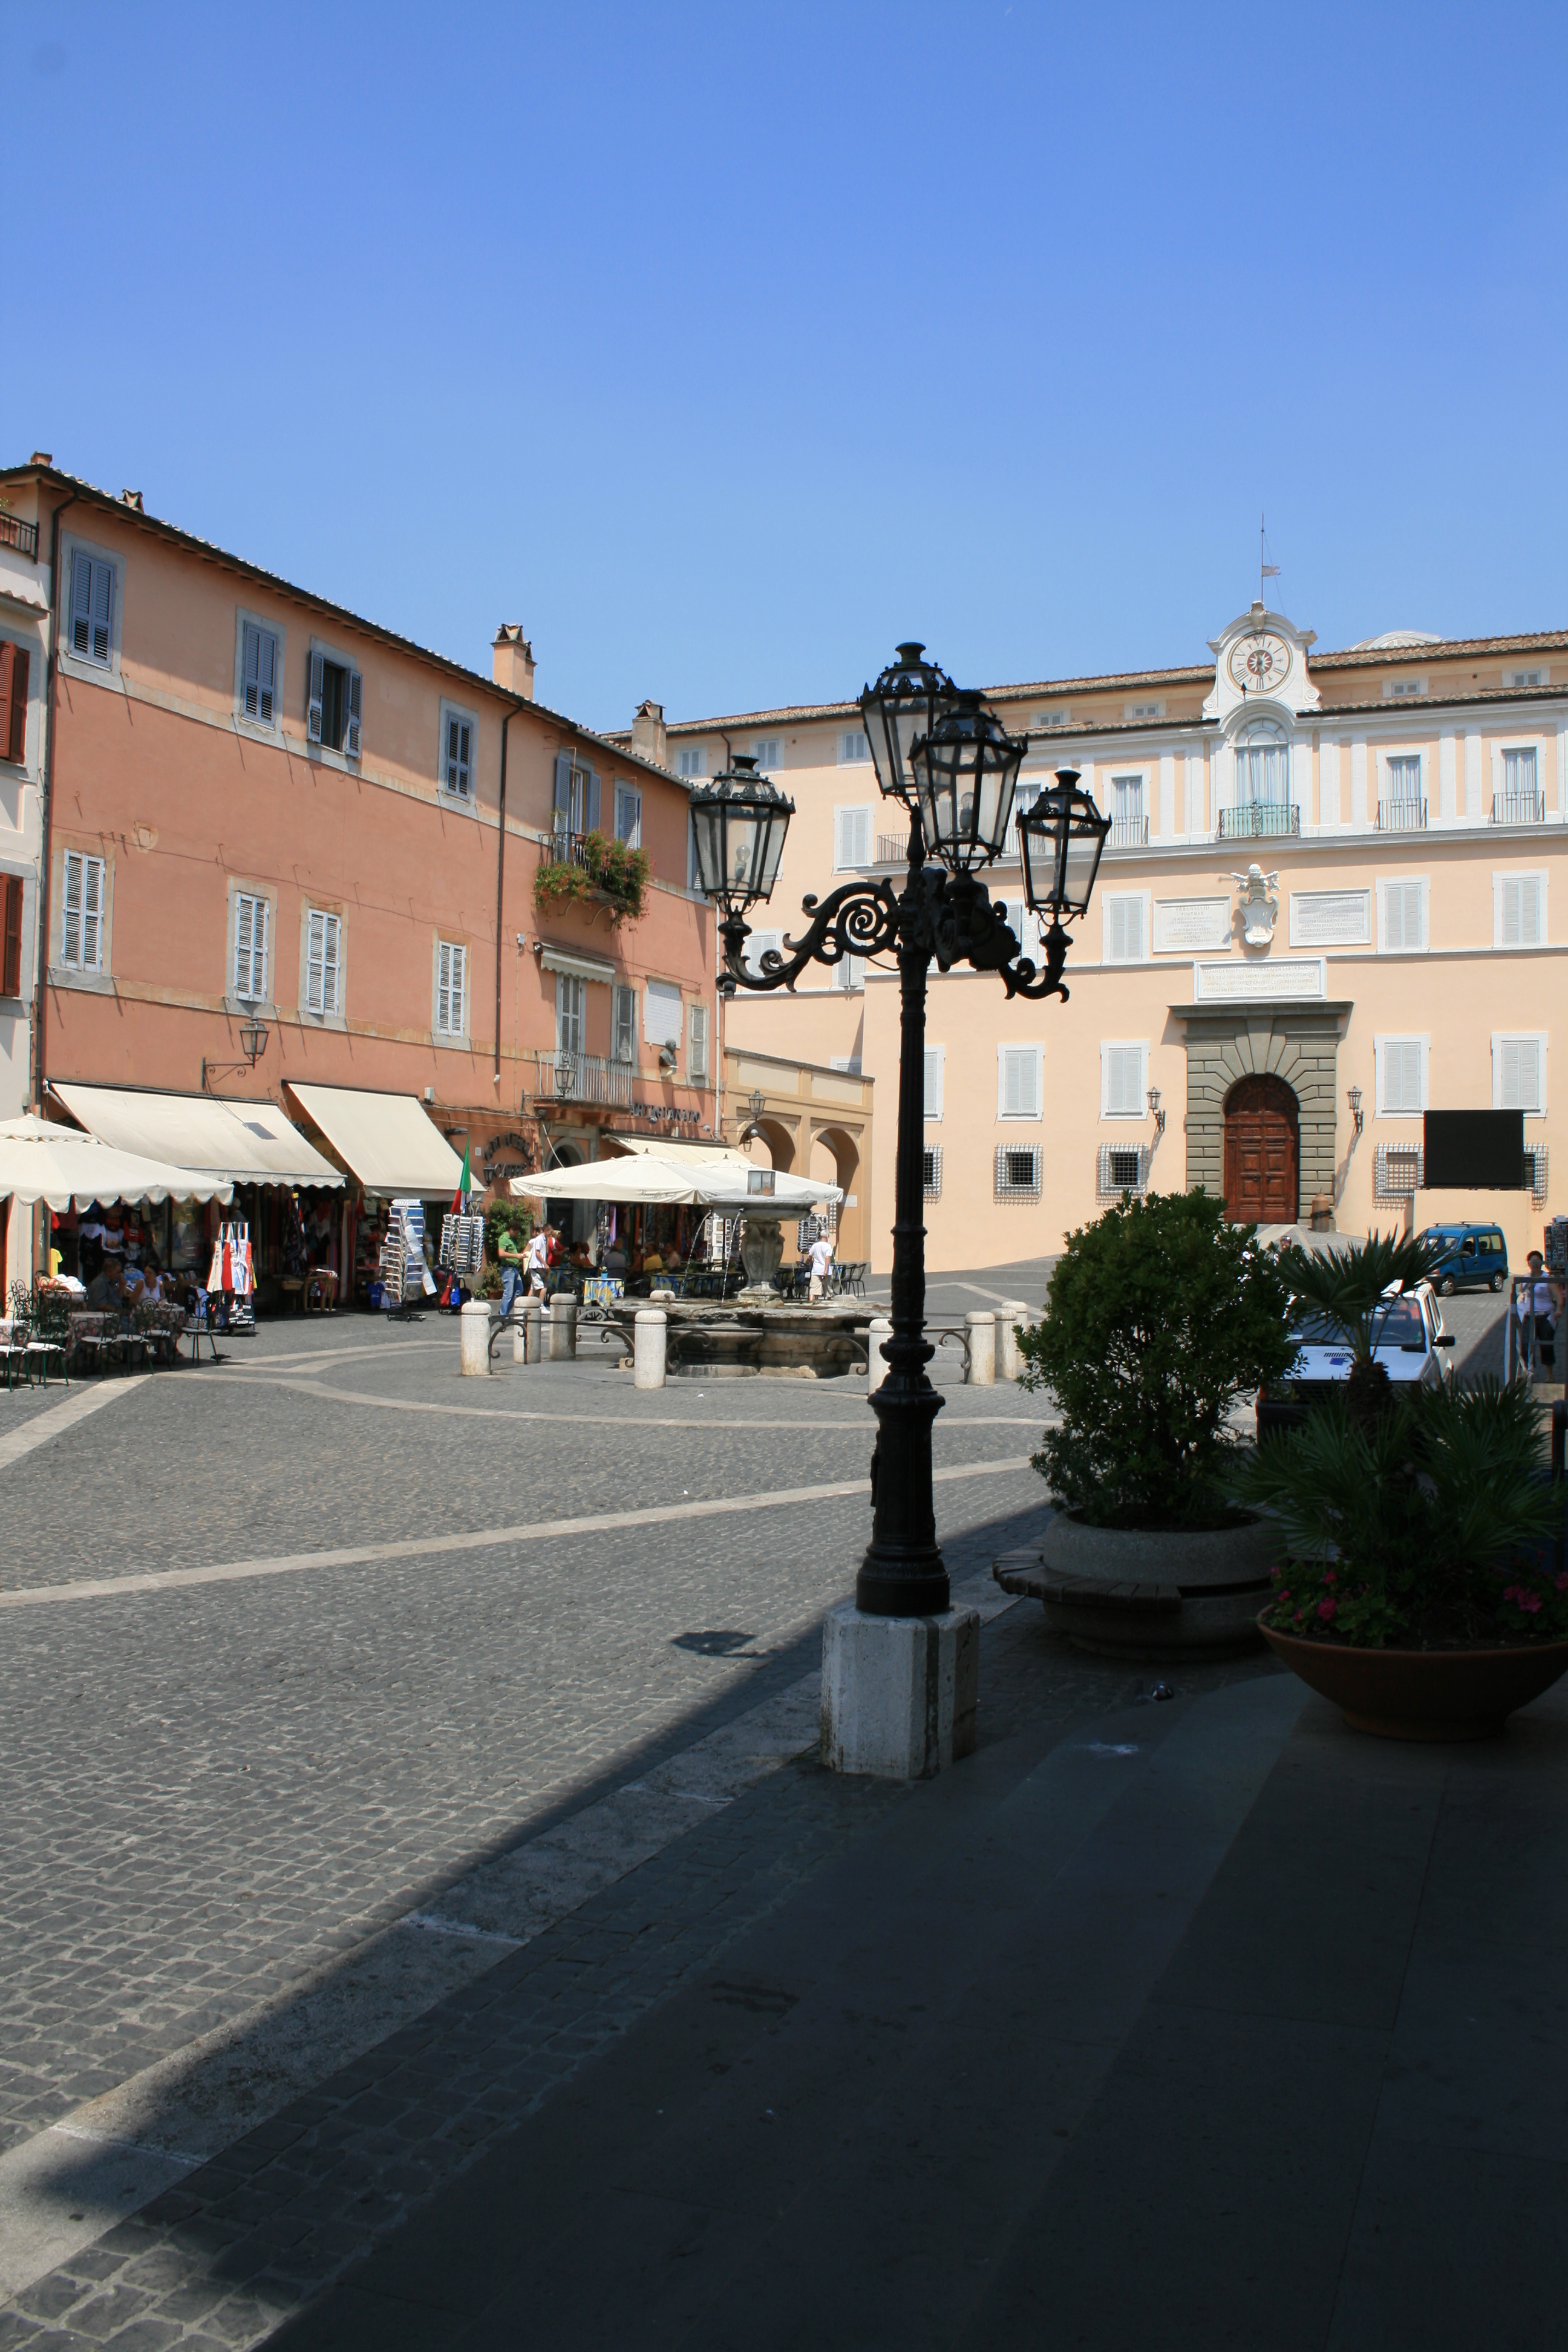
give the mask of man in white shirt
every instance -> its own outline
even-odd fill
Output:
[[[529,1241],[524,1259],[524,1266],[530,1293],[541,1296],[544,1295],[549,1264],[549,1245],[550,1227],[544,1224],[535,1231]]]
[[[830,1237],[824,1232],[813,1241],[808,1253],[810,1265],[809,1303],[820,1303],[824,1298],[827,1278],[833,1257],[833,1244]]]
[[[1547,1276],[1542,1251],[1528,1252],[1528,1279],[1517,1297],[1516,1311],[1522,1328],[1521,1338],[1525,1339],[1532,1322],[1536,1360],[1539,1369],[1551,1380],[1555,1374],[1555,1335],[1559,1314],[1558,1286]]]

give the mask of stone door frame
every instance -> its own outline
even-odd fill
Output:
[[[1337,1050],[1352,1008],[1352,1001],[1293,1001],[1282,1003],[1237,1002],[1173,1005],[1172,1013],[1184,1025],[1187,1068],[1185,1129],[1187,1184],[1225,1198],[1225,1098],[1237,1080],[1253,1074],[1273,1074],[1291,1087],[1299,1106],[1299,1212],[1304,1219],[1314,1194],[1337,1196],[1339,1089],[1337,1084]]]

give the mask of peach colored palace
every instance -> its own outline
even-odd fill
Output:
[[[1221,632],[1202,666],[999,687],[989,699],[1029,747],[1020,788],[1026,797],[1058,765],[1075,766],[1114,825],[1089,918],[1074,940],[1066,1006],[1008,1003],[993,977],[932,974],[925,1084],[928,1258],[933,1269],[997,1265],[1043,1254],[1120,1192],[1204,1184],[1268,1226],[1307,1221],[1315,1201],[1346,1231],[1388,1228],[1457,1211],[1500,1220],[1518,1262],[1552,1205],[1552,982],[1568,942],[1568,885],[1550,889],[1568,840],[1568,632],[1458,641],[1397,630],[1335,654],[1315,655],[1313,635],[1258,603]],[[795,927],[803,894],[902,862],[900,813],[879,796],[857,706],[847,701],[669,725],[668,758],[687,782],[719,771],[726,736],[790,792],[797,806],[773,905],[754,911],[758,952]],[[741,998],[725,1010],[725,1045],[738,1095],[745,1092],[747,1054],[823,1064],[874,1079],[885,1127],[896,1104],[899,988],[893,971],[849,965],[790,996]],[[1422,1115],[1427,1108],[1520,1107],[1534,1192],[1458,1199],[1422,1191]],[[879,1154],[868,1223],[874,1264],[889,1263],[894,1155]],[[1016,859],[992,873],[1028,949]],[[788,1165],[793,1139],[764,1118],[756,1149]]]

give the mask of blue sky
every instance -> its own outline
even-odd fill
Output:
[[[61,465],[479,668],[500,619],[529,627],[542,699],[601,728],[625,724],[645,694],[683,717],[854,693],[902,635],[921,635],[964,683],[1201,660],[1205,640],[1258,593],[1258,516],[1266,509],[1280,605],[1329,647],[1398,625],[1470,635],[1568,625],[1564,449],[1568,10],[1329,7],[782,5],[204,9],[157,7],[11,8],[11,191],[33,214],[10,276],[43,306],[5,369],[6,458],[47,447]]]

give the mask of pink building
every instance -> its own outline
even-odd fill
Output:
[[[11,540],[3,555],[27,594],[25,713],[14,725],[0,852],[20,928],[7,1049],[14,1089],[26,1045],[26,1099],[187,1165],[215,1156],[214,1104],[269,1104],[248,1167],[240,1142],[231,1153],[268,1273],[287,1213],[282,1193],[332,1163],[347,1183],[303,1200],[346,1283],[373,1249],[378,1202],[401,1190],[439,1198],[466,1147],[481,1183],[521,1168],[595,1158],[603,1131],[714,1136],[712,916],[688,884],[688,789],[657,762],[663,738],[652,711],[619,748],[536,701],[532,650],[516,625],[498,631],[488,677],[447,659],[147,514],[135,493],[112,498],[37,459],[0,474]],[[11,1234],[8,1271],[24,1271],[30,1236]]]

